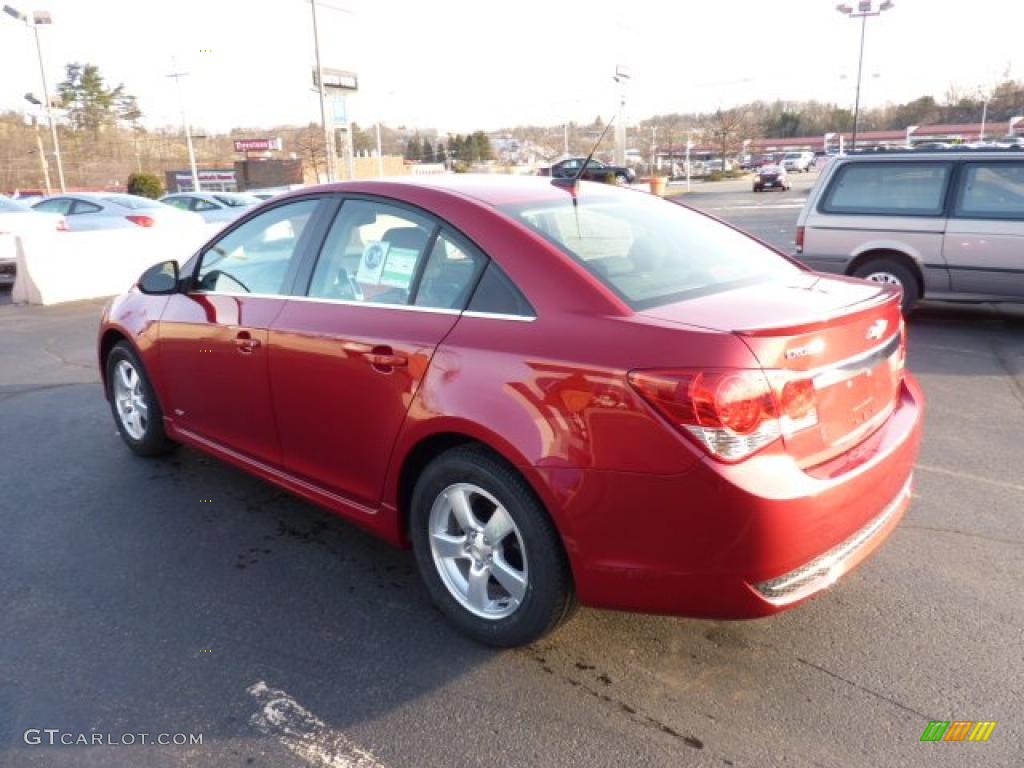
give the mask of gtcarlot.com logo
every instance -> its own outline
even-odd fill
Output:
[[[987,741],[998,722],[995,721],[937,721],[930,721],[920,738],[921,742],[935,742],[940,741],[951,742],[974,741]]]
[[[24,743],[31,746],[45,745],[50,746],[125,746],[148,745],[172,746],[203,745],[203,734],[169,733],[152,734],[147,732],[127,733],[120,734],[92,732],[86,733],[48,729],[27,729],[23,735]]]

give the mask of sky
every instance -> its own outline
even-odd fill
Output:
[[[564,0],[470,1],[318,0],[322,64],[359,73],[360,91],[349,98],[349,117],[365,125],[377,121],[457,132],[527,123],[550,124],[612,116],[617,98],[612,77],[618,65],[628,67],[627,115],[630,122],[663,112],[707,111],[756,99],[820,99],[852,107],[861,22],[844,17],[829,0],[594,1]],[[51,92],[69,61],[96,63],[110,84],[123,83],[139,100],[148,128],[181,124],[172,70],[189,72],[181,81],[191,123],[201,132],[305,123],[319,119],[318,97],[312,89],[313,41],[310,0],[1,0],[23,10],[50,10],[54,24],[40,29]],[[930,94],[940,99],[951,84],[971,90],[998,82],[1009,67],[1011,76],[1024,79],[1024,3],[1019,0],[896,0],[895,8],[867,22],[862,105],[875,106]],[[25,91],[41,91],[32,32],[7,15],[0,15],[0,109],[23,109]]]

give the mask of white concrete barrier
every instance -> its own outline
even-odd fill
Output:
[[[208,239],[225,225],[217,223],[170,231],[144,228],[73,232],[58,232],[14,237],[17,256],[17,271],[11,299],[18,303],[49,304],[115,295],[127,290],[150,265],[172,259],[182,264]]]

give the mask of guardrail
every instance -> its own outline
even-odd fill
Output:
[[[13,236],[13,247],[16,253],[16,276],[11,299],[17,303],[50,304],[115,295],[128,289],[138,278],[144,270],[153,264],[173,259],[182,264],[207,240],[223,227],[223,222],[179,229],[118,229],[82,232],[60,232]],[[0,253],[12,246],[0,242]]]

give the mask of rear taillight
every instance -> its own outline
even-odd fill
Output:
[[[630,383],[647,402],[684,434],[689,436],[716,459],[731,462],[741,461],[777,439],[818,423],[816,395],[813,380],[778,371],[771,371],[771,383],[764,372],[757,370],[712,369],[699,371],[681,370],[632,371],[628,376]]]
[[[152,217],[144,215],[129,215],[125,217],[135,224],[144,227],[151,227],[155,224],[155,220]]]
[[[803,252],[805,236],[805,226],[799,226],[796,229],[795,246],[797,254]]]
[[[56,230],[64,232],[70,231],[65,220],[62,216],[58,221],[56,225]]]

